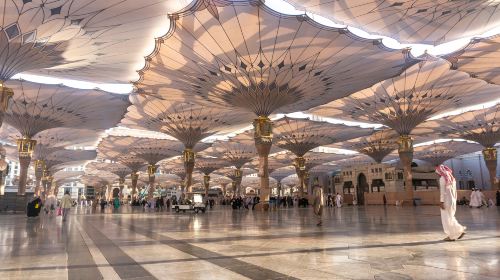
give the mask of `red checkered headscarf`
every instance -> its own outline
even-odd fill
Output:
[[[455,181],[455,179],[452,174],[452,170],[448,167],[444,165],[440,165],[436,167],[436,173],[440,175],[440,176],[444,178],[447,186],[451,184]]]

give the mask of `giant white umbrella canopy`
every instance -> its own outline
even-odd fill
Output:
[[[183,148],[184,147],[183,143],[177,140],[144,138],[139,138],[136,142],[134,146],[130,148],[130,152],[135,155],[144,160],[148,163],[148,171],[150,190],[149,196],[152,197],[153,193],[153,189],[154,188],[150,187],[154,185],[156,171],[158,162],[164,159],[173,157],[182,154]],[[194,153],[204,149],[208,147],[208,144],[203,143],[195,146]]]
[[[7,108],[9,100],[17,90],[4,83],[16,74],[28,71],[34,73],[78,80],[89,80],[112,83],[127,82],[136,78],[135,70],[150,40],[155,36],[157,26],[166,23],[166,14],[180,9],[186,6],[189,1],[131,0],[109,0],[105,1],[83,0],[62,0],[58,1],[32,0],[7,0],[0,3],[0,66],[0,126],[3,120],[3,114]]]
[[[144,159],[131,152],[137,146],[141,138],[129,136],[123,136],[107,135],[106,137],[102,138],[97,147],[98,153],[98,158],[102,160],[108,160],[113,162],[117,162],[127,167],[130,171],[132,186],[132,195],[135,195],[137,190],[138,172],[148,165],[148,162]],[[122,182],[120,186],[124,186]]]
[[[476,152],[481,150],[482,146],[476,143],[470,143],[466,141],[452,141],[454,140],[440,143],[434,143],[427,145],[419,146],[414,148],[414,157],[421,160],[425,161],[435,166],[443,163],[447,160],[463,155]]]
[[[497,27],[500,22],[500,9],[496,1],[469,1],[465,0],[453,1],[443,1],[411,0],[407,1],[395,0],[285,0],[299,9],[314,13],[322,16],[340,24],[344,24],[358,28],[373,34],[383,35],[397,39],[404,43],[429,44],[436,44],[479,35]]]
[[[70,165],[83,164],[90,160],[94,160],[97,155],[96,151],[92,150],[73,150],[62,149],[53,152],[47,155],[43,160],[43,175],[41,179],[43,187],[45,193],[48,193],[49,189],[48,188],[52,185],[54,178],[52,175]],[[57,193],[55,188],[52,192]]]
[[[286,116],[274,123],[276,134],[274,138],[274,143],[279,147],[290,151],[295,155],[294,164],[297,174],[302,182],[305,180],[306,172],[305,160],[304,155],[309,151],[317,147],[347,140],[354,138],[368,135],[374,132],[372,129],[363,128],[355,126],[349,126],[319,121],[313,121],[309,119],[291,118]],[[304,195],[302,186],[300,189],[300,196]],[[299,185],[304,186],[304,182]]]
[[[373,159],[377,163],[381,163],[384,158],[398,148],[397,140],[398,134],[397,132],[391,129],[384,129],[367,136],[349,140],[344,142],[334,144],[328,147],[341,148],[351,150],[353,150],[366,155]]]
[[[497,163],[497,149],[495,146],[500,140],[500,104],[491,107],[467,112],[460,114],[433,121],[429,121],[424,123],[416,129],[416,134],[423,134],[436,133],[441,136],[445,137],[458,138],[476,142],[483,146],[483,156],[490,175],[490,180],[492,188],[495,186]]]
[[[140,138],[136,137],[127,136],[123,136],[107,135],[100,140],[97,146],[98,157],[103,160],[117,161],[122,155],[131,155],[130,149],[135,146]]]
[[[282,178],[281,184],[287,186],[291,187],[296,186],[299,184],[299,179],[297,175],[295,174],[293,174],[288,176],[283,179]]]
[[[388,155],[398,148],[398,133],[391,129],[382,129],[370,135],[353,139],[346,141],[328,145],[325,147],[339,148],[356,151],[372,158],[377,163],[381,163],[387,155]],[[437,135],[432,133],[426,136],[422,135],[418,135],[414,140],[415,143],[421,143],[437,139]]]
[[[311,151],[306,153],[303,157],[303,161],[301,164],[302,168],[299,168],[295,159],[297,158],[296,155],[291,152],[282,153],[273,155],[273,158],[287,165],[293,164],[294,168],[295,166],[296,173],[300,181],[298,186],[299,188],[299,195],[302,196],[304,195],[304,190],[307,186],[307,183],[309,179],[309,173],[310,169],[318,165],[346,158],[346,155],[333,153],[313,152]]]
[[[128,167],[132,172],[131,171],[132,191],[132,196],[136,195],[137,189],[137,184],[139,177],[139,176],[138,172],[146,167],[148,164],[145,160],[133,154],[122,154],[117,158],[117,162],[118,162],[123,165]]]
[[[241,184],[242,178],[248,175],[256,173],[256,170],[249,168],[245,168],[237,169],[234,167],[226,167],[218,170],[215,173],[226,177],[231,179],[232,180],[231,184],[232,190],[233,195],[240,194],[241,190]]]
[[[331,163],[336,165],[342,168],[350,167],[354,167],[368,164],[373,163],[373,159],[367,155],[363,154],[354,154],[350,155],[346,155],[343,159],[333,161]]]
[[[184,161],[182,157],[176,157],[178,158],[169,159],[159,162],[160,170],[167,174],[172,174],[177,176],[182,179],[181,180],[180,184],[182,193],[184,193],[186,189],[186,170],[184,166]]]
[[[109,0],[105,1],[83,0],[63,0],[55,1],[33,0],[7,0],[0,3],[1,30],[0,35],[0,51],[4,54],[0,58],[0,80],[5,81],[15,74],[28,71],[58,77],[98,81],[112,83],[129,81],[135,78],[134,69],[147,48],[149,40],[152,40],[159,25],[168,24],[166,14],[180,10],[188,4],[189,0],[169,0],[165,1],[155,0]]]
[[[139,92],[169,98],[173,96],[189,96],[218,106],[233,107],[254,114],[255,140],[256,147],[263,163],[259,175],[262,179],[263,200],[268,200],[268,173],[265,162],[272,144],[272,124],[268,116],[274,113],[285,113],[305,110],[345,96],[400,73],[406,67],[415,61],[409,55],[408,50],[387,49],[379,40],[364,39],[354,35],[348,29],[327,27],[316,22],[306,16],[292,16],[281,14],[269,8],[261,1],[246,0],[240,1],[215,1],[195,0],[189,7],[180,12],[172,14],[171,31],[157,41],[156,50],[146,58],[146,66],[138,72],[141,77],[135,84]]]
[[[355,93],[350,96],[310,110],[310,112],[319,115],[386,125],[400,134],[398,151],[404,168],[406,195],[408,199],[413,199],[413,193],[411,165],[413,146],[413,140],[410,135],[415,127],[431,117],[454,110],[461,107],[482,103],[500,98],[500,92],[494,87],[479,79],[470,78],[467,74],[459,71],[450,70],[450,64],[443,60],[435,60],[430,57],[431,60],[423,61],[413,66],[397,77],[376,84],[370,88]]]
[[[241,182],[241,189],[244,190],[248,188],[256,189],[260,189],[260,181],[259,177],[255,176],[243,176]],[[271,177],[270,178],[270,187],[273,188],[278,186],[277,180],[275,178]],[[247,194],[242,191],[240,189],[239,194]]]
[[[37,143],[36,148],[33,153],[32,158],[32,162],[34,159],[34,164],[36,183],[36,187],[38,190],[42,177],[44,176],[45,164],[45,160],[47,156],[56,151],[61,150],[68,146],[79,146],[92,145],[97,141],[99,133],[98,131],[85,129],[59,128],[55,128],[40,132],[32,139],[38,142]],[[18,139],[23,138],[17,131],[11,134],[10,138]]]
[[[84,175],[86,173],[83,171],[77,171],[59,170],[52,175],[51,181],[51,185],[53,185],[52,191],[56,193],[59,186],[63,185],[67,183],[77,182],[80,181],[80,177]],[[70,165],[66,166],[64,168],[72,166]],[[49,191],[47,187],[46,191]],[[47,193],[44,194],[47,195]]]
[[[210,187],[211,173],[221,168],[231,165],[230,163],[223,159],[214,157],[201,157],[196,160],[195,164],[195,168],[203,173],[203,183],[205,191],[205,195],[208,196],[208,191]]]
[[[85,166],[85,171],[91,174],[95,174],[96,171],[100,171],[100,170],[109,172],[116,175],[118,177],[120,190],[122,192],[124,187],[125,179],[126,176],[132,173],[131,169],[125,165],[122,164],[117,162],[99,162],[95,161],[90,163]]]
[[[95,90],[86,90],[70,88],[65,86],[41,84],[23,81],[9,81],[8,85],[18,93],[11,101],[11,105],[5,113],[5,121],[10,125],[16,128],[22,136],[18,141],[19,153],[21,170],[18,194],[24,195],[27,172],[36,143],[35,136],[43,131],[59,127],[80,128],[102,130],[115,126],[121,118],[128,104],[126,96]]]
[[[146,129],[161,132],[169,135],[180,141],[184,144],[183,158],[186,171],[186,187],[190,187],[195,161],[195,150],[197,145],[205,138],[217,133],[229,132],[237,125],[247,122],[250,118],[249,114],[237,112],[211,106],[207,106],[181,101],[171,101],[159,98],[134,94],[130,98],[133,104],[129,107],[128,112],[122,122],[122,125],[132,128]]]
[[[272,171],[271,173],[270,171],[270,177],[276,180],[278,189],[278,194],[281,195],[282,185],[282,180],[287,177],[293,174],[296,174],[296,171],[294,167],[292,166],[285,166],[287,167],[282,167]]]
[[[500,36],[496,35],[489,38],[473,38],[468,45],[464,48],[451,54],[445,56],[445,58],[450,61],[455,69],[469,73],[473,77],[481,79],[494,84],[500,85],[500,71],[498,67],[500,60]]]
[[[223,197],[224,196],[226,196],[227,192],[227,185],[231,183],[232,181],[231,179],[225,176],[219,174],[215,174],[213,175],[218,175],[212,180],[211,180],[214,184],[219,185],[222,190]]]
[[[244,132],[233,137],[228,140],[220,140],[213,143],[211,148],[207,149],[204,153],[210,156],[217,157],[228,163],[226,166],[232,166],[235,168],[234,172],[235,172],[234,176],[238,178],[235,179],[236,185],[236,189],[239,190],[241,181],[242,174],[241,169],[245,164],[249,162],[254,158],[258,156],[254,143],[253,137],[251,137],[249,133]]]

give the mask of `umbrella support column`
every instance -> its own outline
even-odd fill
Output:
[[[254,131],[254,137],[256,149],[259,156],[259,170],[258,175],[260,178],[260,200],[268,205],[269,198],[270,194],[269,181],[268,162],[268,158],[272,145],[272,140],[273,136],[272,131],[272,122],[268,117],[260,116],[253,121]],[[269,207],[263,207],[263,209],[267,209]]]
[[[487,147],[482,151],[486,166],[488,170],[489,174],[491,189],[492,190],[498,190],[499,188],[498,184],[496,181],[497,159],[497,152],[496,148],[492,147]]]
[[[404,179],[405,181],[406,199],[410,201],[413,205],[414,192],[412,178],[412,171],[411,166],[413,158],[413,139],[408,135],[400,135],[398,142],[398,151],[401,162],[403,166]]]

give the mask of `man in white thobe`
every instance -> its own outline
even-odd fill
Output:
[[[440,175],[439,183],[440,189],[440,198],[441,218],[444,231],[447,236],[444,240],[449,241],[453,241],[462,238],[465,233],[466,227],[459,224],[455,217],[457,201],[456,181],[452,174],[452,170],[448,167],[444,165],[440,165],[436,167],[436,173]]]
[[[473,189],[471,193],[470,201],[469,205],[470,207],[474,207],[476,208],[481,206],[480,198],[479,193],[477,189]]]
[[[338,208],[342,207],[342,196],[338,193],[337,192],[336,199],[336,205]]]
[[[313,187],[313,209],[315,216],[316,214],[317,222],[317,226],[321,226],[322,224],[322,213],[324,206],[324,199],[323,190],[321,186],[315,182],[315,184]]]

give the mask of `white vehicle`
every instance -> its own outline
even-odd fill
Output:
[[[193,201],[186,200],[187,203],[183,204],[173,204],[171,208],[177,213],[181,212],[180,211],[184,212],[193,210],[196,213],[201,212],[205,213],[206,209],[205,205],[203,202],[201,194],[195,194],[193,198]]]

